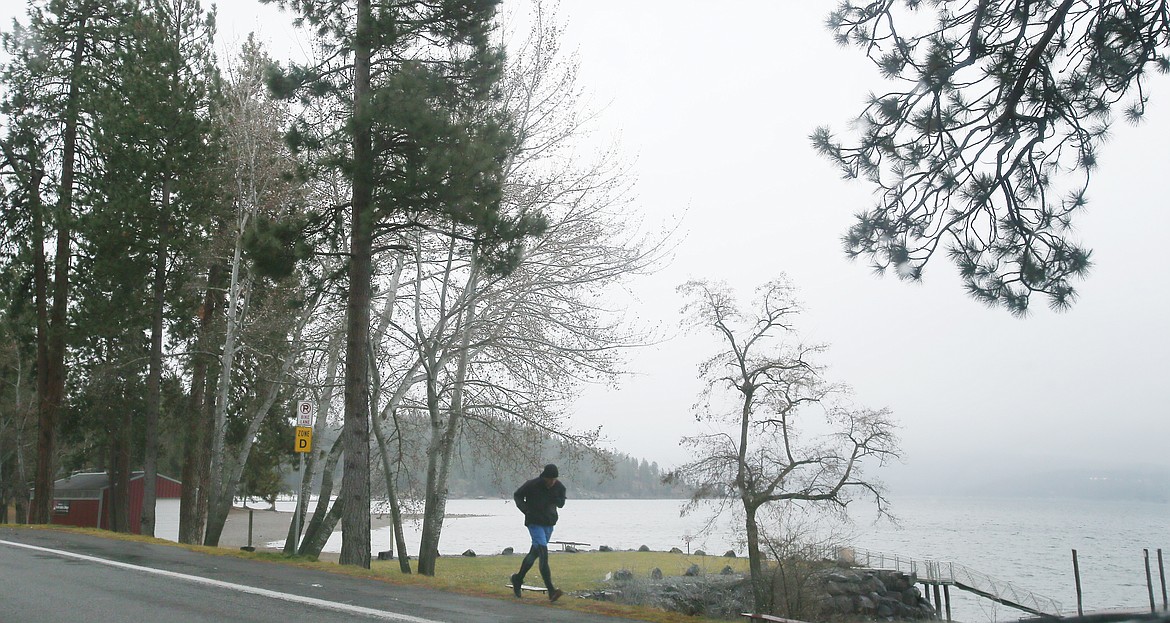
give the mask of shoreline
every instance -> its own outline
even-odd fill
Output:
[[[255,508],[233,506],[224,525],[219,541],[219,548],[236,549],[249,545],[249,515],[251,515],[251,546],[260,551],[279,553],[284,549],[267,547],[265,544],[277,541],[285,542],[293,516],[292,511],[280,511],[271,507]],[[371,531],[390,526],[392,522],[389,514],[371,513],[370,517]],[[323,551],[320,556],[320,560],[336,562],[340,553]],[[412,513],[403,515],[403,521],[410,521],[421,518],[421,514]],[[472,514],[448,514],[447,518],[464,518],[479,516]],[[340,524],[335,528],[335,532],[340,532]]]

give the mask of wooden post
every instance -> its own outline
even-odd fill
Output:
[[[241,550],[254,553],[255,549],[252,545],[253,531],[253,509],[249,508],[248,531],[248,545],[240,548]]]
[[[1151,612],[1156,612],[1156,608],[1152,582],[1148,549],[1143,549],[1144,564]]]
[[[944,584],[943,587],[945,602],[946,615],[946,619],[948,622],[952,621],[951,606],[950,596],[949,591],[949,584]]]
[[[941,601],[939,584],[934,584],[933,589],[934,593],[936,617],[942,618],[942,603]]]
[[[1170,610],[1170,605],[1168,605],[1167,594],[1166,580],[1163,561],[1162,550],[1160,547],[1157,551],[1158,566],[1161,586],[1163,610]]]
[[[1078,560],[1077,549],[1072,549],[1072,556],[1077,603],[1077,610],[1078,616],[1083,616],[1083,612],[1082,591]]]

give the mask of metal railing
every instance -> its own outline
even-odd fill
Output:
[[[997,579],[963,565],[947,561],[917,560],[904,556],[853,548],[841,548],[838,553],[839,558],[863,567],[913,573],[921,581],[940,584],[951,584],[1008,605],[1013,605],[1029,611],[1061,617],[1061,604],[1057,601],[1018,587],[1009,582]]]

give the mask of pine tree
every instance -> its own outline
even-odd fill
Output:
[[[121,353],[116,361],[128,378],[141,378],[146,386],[124,396],[145,396],[145,403],[101,406],[101,410],[116,414],[117,421],[105,425],[111,432],[110,465],[116,492],[127,490],[131,468],[141,465],[145,474],[145,494],[140,524],[143,534],[153,534],[163,367],[163,333],[182,339],[176,323],[164,324],[169,303],[174,304],[182,271],[177,270],[207,226],[203,222],[210,194],[202,185],[209,164],[208,135],[209,85],[215,76],[209,47],[213,30],[194,0],[175,0],[136,7],[124,22],[129,35],[111,51],[109,79],[95,86],[91,144],[102,167],[86,193],[92,209],[77,220],[82,280],[73,297],[79,310],[78,323],[87,337],[102,335],[105,341],[89,350],[90,361],[101,367],[112,365],[109,353]],[[119,495],[112,507],[121,519],[113,529],[128,530],[129,498]],[[101,391],[101,395],[117,400],[117,394]],[[144,333],[150,336],[149,343],[139,339]]]
[[[376,241],[391,233],[414,227],[421,215],[437,215],[472,226],[504,270],[515,253],[515,242],[540,227],[537,219],[508,220],[499,213],[500,170],[512,140],[497,119],[461,116],[468,102],[491,97],[501,58],[488,41],[497,0],[372,3],[368,0],[275,0],[280,6],[292,9],[320,35],[325,61],[314,67],[295,67],[274,74],[270,86],[277,94],[330,101],[330,110],[343,110],[342,124],[312,123],[303,118],[290,134],[291,142],[313,158],[317,166],[340,167],[350,186],[349,210],[340,213],[342,206],[322,206],[320,219],[348,225],[347,335],[343,439],[345,455],[339,503],[343,505],[341,564],[370,566],[370,432],[369,347],[371,294]]]
[[[5,109],[20,116],[10,121],[22,138],[5,145],[9,150],[24,149],[9,164],[23,160],[34,174],[26,177],[26,189],[38,197],[29,196],[26,227],[33,238],[31,246],[37,317],[37,364],[38,438],[31,522],[48,523],[51,507],[58,434],[65,399],[70,291],[76,220],[86,209],[82,203],[99,170],[100,160],[89,150],[96,91],[107,81],[115,53],[128,37],[126,27],[131,11],[128,3],[91,0],[51,1],[29,7],[29,28],[20,27],[5,36],[5,48],[11,58],[1,78],[6,90]],[[52,247],[52,278],[44,248]]]
[[[917,280],[933,254],[945,248],[973,298],[1023,315],[1034,293],[1043,294],[1054,309],[1067,309],[1075,300],[1074,280],[1084,277],[1090,267],[1090,252],[1070,239],[1074,215],[1086,205],[1086,192],[1111,124],[1118,115],[1136,123],[1145,113],[1150,71],[1167,72],[1170,28],[1165,2],[1121,0],[1021,2],[998,0],[932,2],[938,19],[922,19],[913,13],[926,10],[918,0],[883,0],[879,2],[844,2],[828,19],[840,42],[860,47],[894,85],[886,94],[871,96],[860,117],[855,142],[836,139],[827,128],[819,128],[811,139],[819,151],[840,166],[847,178],[863,178],[879,192],[877,206],[861,214],[842,241],[849,256],[868,256],[880,272],[892,267],[900,278]]]

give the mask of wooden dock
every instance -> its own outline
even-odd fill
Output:
[[[915,575],[918,583],[923,584],[929,602],[933,591],[933,604],[938,618],[951,621],[950,586],[1027,613],[1042,619],[1053,619],[1063,617],[1061,605],[1057,600],[1042,596],[956,563],[914,559],[909,557],[851,549],[853,564],[865,568],[898,571]]]

